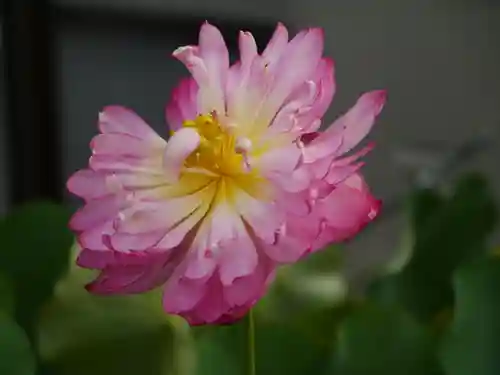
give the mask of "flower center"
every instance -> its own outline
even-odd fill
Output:
[[[193,128],[200,135],[201,141],[199,147],[185,160],[185,168],[202,168],[220,176],[235,176],[251,172],[248,156],[252,145],[249,139],[237,137],[234,133],[234,128],[230,126],[225,126],[221,124],[215,112],[207,115],[199,115],[193,120],[184,121],[183,126]]]
[[[200,145],[185,159],[184,168],[180,181],[183,191],[187,189],[191,191],[211,183],[216,183],[217,190],[213,205],[222,200],[234,203],[242,190],[257,199],[269,199],[272,195],[271,186],[261,174],[257,165],[253,165],[250,156],[258,157],[262,151],[261,148],[255,147],[250,139],[240,136],[238,127],[222,120],[213,112],[206,115],[199,115],[193,120],[187,120],[183,122],[183,127],[193,128],[200,135]]]

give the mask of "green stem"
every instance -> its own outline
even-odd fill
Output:
[[[247,335],[248,343],[247,341],[248,349],[248,375],[256,375],[256,365],[255,342],[255,324],[253,310],[250,310],[247,317]]]

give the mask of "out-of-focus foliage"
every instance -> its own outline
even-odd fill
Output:
[[[453,320],[443,342],[442,359],[447,375],[467,375],[471,374],[486,375],[495,375],[500,374],[500,358],[499,354],[500,342],[500,256],[492,255],[462,266],[457,272],[454,279],[454,285],[456,296],[456,306]]]
[[[343,250],[337,247],[310,256],[305,262],[282,268],[268,295],[254,308],[257,374],[266,375],[496,375],[500,374],[500,253],[489,251],[488,240],[497,222],[496,206],[485,180],[479,175],[468,175],[459,180],[449,193],[429,189],[414,191],[409,198],[407,244],[398,258],[404,262],[375,278],[364,295],[351,295],[348,284],[340,272]],[[247,318],[233,325],[189,328],[182,319],[165,315],[161,308],[160,290],[137,296],[101,297],[88,294],[83,287],[94,275],[74,265],[73,239],[66,227],[68,213],[65,208],[50,204],[40,203],[21,207],[0,222],[0,375],[110,375],[232,375],[248,373]]]
[[[4,312],[0,312],[0,374],[19,375],[33,375],[35,372],[35,358],[26,335],[22,328],[17,325],[15,321]]]
[[[50,203],[35,203],[18,208],[0,221],[0,274],[9,279],[13,286],[15,292],[16,308],[16,317],[18,321],[25,329],[30,330],[40,306],[50,298],[54,287],[59,278],[65,274],[69,261],[69,249],[73,242],[73,236],[67,228],[70,213],[66,208]]]
[[[168,317],[161,310],[161,300],[156,293],[123,297],[100,297],[89,294],[81,287],[93,277],[92,272],[75,268],[68,278],[63,279],[58,285],[52,298],[40,315],[38,344],[41,357],[52,369],[57,369],[57,375],[84,375],[89,374],[100,375],[115,373],[124,375],[143,374],[171,374],[174,361],[174,328]]]
[[[338,332],[338,341],[337,346],[332,354],[333,362],[332,373],[355,375],[369,374],[376,375],[394,374],[417,375],[425,374],[432,375],[442,375],[434,348],[435,344],[431,335],[426,328],[417,322],[407,313],[398,309],[383,307],[367,303],[345,319]]]
[[[486,253],[488,249],[488,236],[494,228],[497,220],[497,213],[494,200],[486,182],[480,175],[469,175],[460,180],[449,197],[442,195],[435,191],[425,190],[415,191],[410,200],[410,208],[412,223],[412,246],[410,259],[399,272],[380,278],[374,282],[371,291],[373,297],[386,303],[399,305],[410,311],[420,320],[424,322],[432,321],[443,309],[450,308],[453,304],[452,274],[459,265]]]

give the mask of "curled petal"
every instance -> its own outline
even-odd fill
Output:
[[[175,133],[170,139],[165,149],[163,158],[164,164],[164,170],[166,179],[171,182],[176,182],[179,177],[180,171],[186,158],[200,145],[200,136],[194,129],[188,128],[183,128]]]
[[[173,90],[171,99],[166,108],[165,114],[168,125],[172,131],[177,131],[182,127],[183,121],[194,119],[198,114],[197,103],[198,86],[196,82],[193,78],[185,78],[180,81],[178,86]]]
[[[193,46],[181,47],[174,51],[173,55],[184,63],[193,76],[197,83],[199,88],[198,95],[198,107],[201,113],[208,113],[215,111],[222,114],[225,110],[225,89],[227,77],[227,71],[229,67],[229,54],[223,38],[218,29],[206,22],[201,28],[199,36],[199,46]]]

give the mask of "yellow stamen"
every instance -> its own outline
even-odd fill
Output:
[[[225,186],[226,195],[228,199],[236,190],[241,189],[254,196],[261,196],[265,193],[265,181],[260,175],[259,171],[250,165],[251,143],[248,139],[244,142],[236,134],[238,129],[234,126],[226,126],[221,123],[215,112],[207,115],[199,115],[193,120],[184,121],[183,126],[196,130],[201,139],[199,147],[186,159],[185,164],[186,171],[190,174],[197,173],[196,171],[205,170],[211,173],[213,179],[218,181],[219,186]],[[190,179],[187,175],[183,180]]]
[[[192,128],[196,130],[200,136],[201,140],[200,145],[186,160],[186,167],[191,167],[202,168],[219,175],[230,176],[235,176],[243,173],[247,173],[244,167],[244,160],[242,154],[237,152],[236,147],[236,138],[231,132],[220,124],[214,113],[207,115],[200,115],[193,120],[185,121],[182,126]]]

